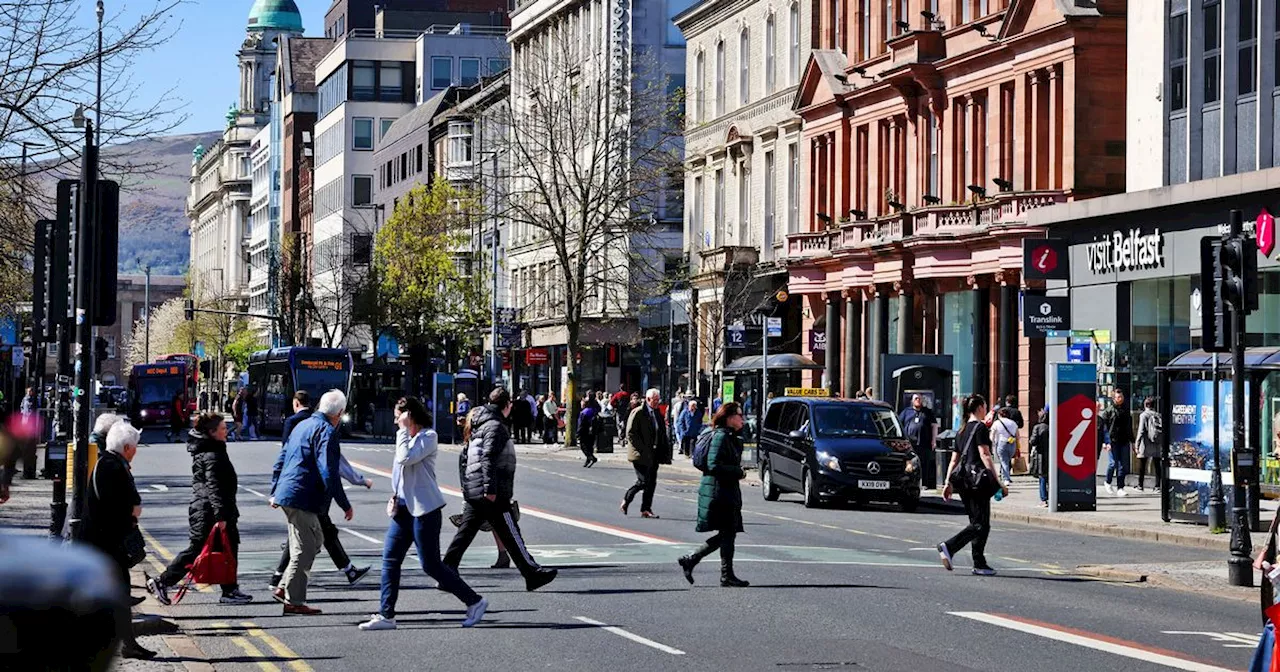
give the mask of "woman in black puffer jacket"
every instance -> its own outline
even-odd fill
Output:
[[[233,554],[238,551],[239,537],[237,524],[239,513],[236,503],[237,475],[228,455],[226,442],[228,429],[222,416],[215,413],[207,413],[200,416],[189,435],[188,450],[192,457],[192,499],[189,508],[189,546],[175,557],[160,577],[148,580],[148,587],[160,603],[169,604],[167,589],[175,585],[186,575],[187,567],[201,552],[210,532],[216,523],[224,521]],[[237,583],[222,585],[221,602],[225,604],[243,604],[252,601],[252,597],[240,591]]]

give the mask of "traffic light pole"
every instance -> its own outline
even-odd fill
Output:
[[[1231,533],[1228,578],[1231,586],[1253,587],[1252,547],[1248,517],[1248,491],[1257,467],[1250,447],[1246,443],[1245,421],[1246,389],[1245,356],[1246,319],[1248,310],[1247,291],[1241,291],[1231,309],[1233,324],[1232,362],[1233,450],[1236,454],[1233,467]],[[1243,239],[1242,213],[1238,210],[1231,210],[1229,222],[1229,237],[1234,240]],[[1243,246],[1244,254],[1258,254],[1249,246]],[[1258,282],[1257,278],[1241,277],[1244,282]]]
[[[93,273],[93,245],[97,222],[96,211],[98,172],[98,149],[94,143],[93,120],[85,119],[85,141],[80,189],[80,216],[77,231],[74,323],[76,340],[75,376],[72,391],[74,402],[74,433],[75,449],[73,457],[74,491],[71,506],[70,534],[72,539],[78,539],[86,501],[85,484],[88,478],[88,465],[89,435],[93,419],[91,394],[93,361],[92,352],[92,312],[91,277]]]

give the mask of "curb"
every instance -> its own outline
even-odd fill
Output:
[[[1118,569],[1114,567],[1102,565],[1080,565],[1075,570],[1075,574],[1112,581],[1134,584],[1145,584],[1153,587],[1212,596],[1224,599],[1252,604],[1258,604],[1258,595],[1253,589],[1233,590],[1223,590],[1187,584],[1167,574],[1157,572],[1147,573]]]
[[[1100,536],[1224,551],[1229,550],[1230,539],[1228,535],[1191,534],[1172,530],[1159,530],[1115,524],[1065,518],[1049,517],[1044,515],[1003,510],[998,506],[993,506],[991,516],[994,521],[1018,523],[1042,528],[1066,530],[1096,536]],[[950,510],[963,511],[962,506],[943,502],[935,497],[921,500],[920,506],[939,510]]]
[[[159,635],[162,640],[181,660],[173,662],[173,667],[191,672],[214,672],[214,666],[209,661],[207,655],[192,637],[182,632],[181,628],[175,621],[156,614],[136,614],[132,620],[136,636],[146,636]],[[144,572],[136,567],[130,571],[131,584],[146,586]]]

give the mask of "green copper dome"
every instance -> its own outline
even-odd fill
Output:
[[[304,32],[301,15],[294,0],[255,0],[248,19],[248,31],[260,31],[273,30],[300,33]]]

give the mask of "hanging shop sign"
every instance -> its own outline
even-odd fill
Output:
[[[1070,280],[1068,241],[1064,239],[1049,239],[1023,239],[1023,275],[1028,280]]]
[[[1100,274],[1147,270],[1163,268],[1165,264],[1164,237],[1158,228],[1149,234],[1142,233],[1140,229],[1134,228],[1127,231],[1116,231],[1108,235],[1097,237],[1087,245],[1088,267],[1093,274]]]

